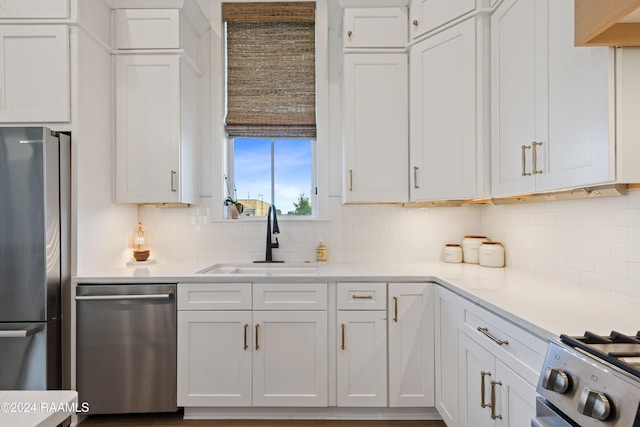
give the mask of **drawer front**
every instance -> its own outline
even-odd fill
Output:
[[[384,8],[353,8],[345,9],[343,31],[344,48],[374,48],[397,47],[404,47],[407,42],[408,24],[407,9],[402,7],[388,7]]]
[[[178,310],[251,310],[252,304],[251,283],[234,283],[230,284],[210,283],[181,283],[178,287],[177,296]]]
[[[327,287],[326,283],[288,283],[286,284],[254,284],[253,289],[253,306],[254,310],[327,310]]]
[[[548,343],[542,339],[532,335],[523,329],[496,315],[480,308],[474,306],[465,308],[464,317],[465,329],[474,339],[501,359],[533,385],[536,384],[543,365]]]
[[[180,47],[180,19],[179,10],[175,9],[117,9],[115,12],[115,30],[116,28],[115,41],[116,49],[176,49]]]
[[[387,287],[385,283],[375,282],[377,283],[337,283],[337,308],[340,310],[386,310]]]

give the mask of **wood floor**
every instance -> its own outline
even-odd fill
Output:
[[[347,421],[325,420],[217,420],[208,420],[188,421],[182,420],[182,414],[129,415],[122,415],[112,416],[100,415],[90,416],[78,426],[81,427],[206,427],[334,427],[446,427],[444,423],[439,421],[400,421],[370,420]]]

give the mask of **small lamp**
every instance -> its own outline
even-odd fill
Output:
[[[138,221],[137,230],[134,236],[133,242],[136,247],[133,251],[133,256],[136,261],[146,261],[150,255],[150,251],[147,249],[142,249],[145,242],[144,233],[141,222]]]

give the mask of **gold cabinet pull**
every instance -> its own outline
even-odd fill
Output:
[[[544,143],[540,142],[534,142],[532,143],[533,147],[533,171],[533,175],[540,174],[544,173],[543,172],[542,170],[537,170],[537,146],[540,146]]]
[[[477,327],[477,330],[497,344],[501,346],[503,345],[507,345],[509,344],[508,340],[502,340],[498,338],[491,333],[489,331],[487,327]]]
[[[350,29],[347,33],[348,37],[351,37],[353,33],[352,32]]]
[[[259,324],[256,324],[255,327],[255,343],[256,341],[255,349],[258,350],[260,346],[259,345]]]
[[[418,189],[419,188],[417,176],[418,168],[419,170],[418,166],[414,166],[413,169],[414,187],[414,189]]]
[[[521,146],[522,156],[522,176],[531,176],[531,173],[527,173],[526,170],[526,155],[525,150],[530,149],[531,149],[531,146],[523,145]]]
[[[172,169],[170,174],[171,176],[171,192],[176,192],[175,183],[175,179],[176,171],[173,170]]]
[[[495,390],[495,386],[498,385],[502,385],[501,381],[496,381],[492,380],[491,383],[491,419],[494,420],[498,419],[502,419],[502,415],[496,415],[495,412],[496,403]]]
[[[244,349],[245,351],[248,350],[248,329],[249,325],[247,324],[245,324],[243,330],[244,328]]]
[[[370,300],[374,298],[373,297],[372,295],[352,295],[352,299],[366,299]]]
[[[349,191],[352,191],[353,189],[353,171],[351,168],[349,171]]]
[[[480,404],[481,408],[492,407],[492,405],[490,402],[489,404],[485,403],[485,377],[488,376],[490,377],[492,375],[491,372],[480,371],[481,377],[481,402]]]
[[[415,18],[412,22],[413,25],[417,27],[419,25],[419,21],[416,19]]]
[[[398,322],[398,297],[394,296],[393,298],[394,302],[394,315],[393,320],[394,322]]]
[[[341,325],[341,349],[344,350],[346,349],[345,342],[345,330],[346,326],[343,322]]]

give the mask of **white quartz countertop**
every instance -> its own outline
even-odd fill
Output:
[[[640,330],[640,299],[623,296],[511,268],[488,268],[473,264],[451,264],[437,262],[433,263],[395,264],[375,263],[369,264],[351,264],[329,263],[320,266],[315,274],[291,274],[272,276],[261,274],[198,274],[197,272],[213,264],[156,264],[138,267],[126,267],[74,277],[74,282],[79,284],[118,283],[182,283],[207,282],[214,283],[246,282],[287,283],[375,281],[394,282],[433,281],[490,310],[543,338],[557,337],[561,334],[581,335],[587,330],[606,335],[615,330],[628,334],[634,334]]]
[[[71,415],[77,411],[78,395],[76,391],[59,391],[55,390],[49,391],[0,391],[0,426],[23,427],[56,427]]]

